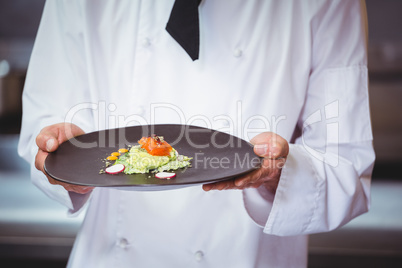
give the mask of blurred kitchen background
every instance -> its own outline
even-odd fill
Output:
[[[402,267],[402,111],[402,15],[402,0],[367,0],[369,24],[369,53],[370,99],[375,148],[377,155],[372,188],[372,208],[370,212],[354,220],[338,230],[329,233],[312,235],[310,239],[309,267]],[[29,178],[29,166],[16,154],[21,120],[21,95],[28,63],[45,0],[0,0],[0,267],[64,267],[82,218],[68,218],[63,207],[52,201],[32,185]]]

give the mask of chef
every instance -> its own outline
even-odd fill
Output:
[[[341,226],[369,209],[371,174],[374,160],[367,88],[367,25],[364,0],[319,1],[231,0],[203,0],[196,8],[199,18],[199,43],[195,55],[189,53],[166,28],[174,4],[174,0],[116,0],[53,0],[46,3],[31,58],[23,98],[23,120],[18,153],[31,163],[32,182],[51,198],[65,205],[72,216],[86,210],[85,219],[77,237],[67,267],[307,267],[308,234],[329,231]],[[42,173],[45,157],[67,139],[84,133],[110,128],[162,123],[190,124],[220,130],[252,142],[256,153],[264,158],[264,166],[245,176],[222,182],[166,191],[140,192],[106,188],[94,188],[57,182]]]

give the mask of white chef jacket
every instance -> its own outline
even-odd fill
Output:
[[[307,234],[333,230],[369,209],[371,171],[374,159],[367,92],[366,22],[364,1],[352,0],[337,1],[203,0],[200,6],[200,59],[194,62],[164,29],[174,0],[97,0],[53,0],[46,3],[29,67],[23,98],[23,122],[18,153],[33,164],[36,151],[35,138],[43,127],[63,121],[75,123],[87,132],[108,128],[157,123],[176,123],[197,125],[221,130],[248,140],[259,132],[274,131],[290,142],[290,150],[275,196],[263,189],[233,190],[204,192],[200,186],[168,191],[142,192],[97,188],[89,195],[70,194],[60,186],[50,185],[44,175],[32,167],[32,181],[52,198],[66,205],[71,214],[79,213],[87,203],[87,214],[70,256],[69,267],[303,267],[307,264]]]

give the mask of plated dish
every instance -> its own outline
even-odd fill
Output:
[[[251,171],[259,167],[262,160],[254,154],[252,145],[245,141],[234,136],[218,131],[200,127],[187,125],[164,124],[162,125],[150,125],[113,129],[94,132],[79,136],[64,143],[54,152],[49,154],[45,162],[45,170],[48,175],[59,181],[80,185],[100,187],[111,187],[121,189],[144,191],[166,190],[214,182],[233,178]],[[154,172],[150,170],[144,173],[136,173],[128,174],[121,172],[114,174],[98,172],[106,167],[107,158],[111,152],[117,151],[122,148],[127,148],[138,145],[138,141],[143,137],[150,136],[155,133],[162,136],[181,155],[191,158],[191,166],[174,170],[175,176],[170,179],[161,179],[156,177]]]
[[[151,173],[160,173],[166,171],[173,171],[190,166],[192,158],[190,157],[179,154],[169,143],[165,141],[163,136],[159,136],[152,134],[151,136],[143,137],[140,139],[136,145],[128,145],[129,149],[121,148],[117,151],[112,153],[106,159],[113,162],[106,162],[107,166],[104,171],[109,174],[116,174],[122,172],[126,174]]]

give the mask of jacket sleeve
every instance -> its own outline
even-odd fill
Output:
[[[369,111],[367,65],[367,26],[364,1],[355,0],[351,1],[328,1],[313,18],[311,22],[313,40],[311,70],[305,104],[298,121],[294,143],[290,144],[290,152],[282,173],[275,196],[261,195],[256,198],[255,189],[245,191],[246,200],[251,204],[246,208],[253,220],[263,227],[265,233],[282,236],[308,234],[333,230],[345,224],[355,217],[368,211],[370,204],[370,182],[375,156],[372,144],[372,135]],[[256,212],[259,208],[263,208],[265,203],[266,214]]]
[[[87,200],[88,196],[71,195],[63,187],[56,185],[51,185],[43,174],[35,168],[34,161],[38,148],[35,142],[36,137],[42,128],[57,123],[68,121],[73,122],[87,132],[93,130],[92,121],[92,114],[90,109],[83,109],[85,103],[89,103],[89,93],[87,89],[84,46],[80,27],[80,15],[78,9],[72,1],[47,1],[45,5],[40,25],[35,42],[28,69],[23,95],[23,118],[18,151],[21,156],[31,164],[31,174],[32,182],[49,196],[67,206],[72,213],[78,211]]]

